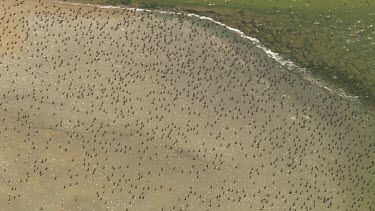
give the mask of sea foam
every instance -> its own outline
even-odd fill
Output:
[[[290,70],[299,74],[306,80],[323,88],[333,94],[336,94],[347,99],[351,100],[355,100],[359,97],[357,96],[346,94],[344,90],[326,82],[320,80],[312,76],[310,72],[305,68],[299,66],[293,62],[285,58],[279,54],[273,51],[261,44],[259,40],[256,38],[245,35],[245,33],[238,29],[229,26],[221,22],[217,21],[212,18],[206,16],[198,15],[193,13],[181,12],[168,11],[158,10],[153,10],[140,8],[117,6],[111,6],[90,4],[76,3],[70,2],[66,2],[56,1],[59,3],[74,5],[89,6],[106,9],[121,9],[140,12],[156,12],[162,14],[187,15],[185,16],[189,17],[193,17],[198,18],[203,20],[207,20],[218,25],[222,26],[231,31],[236,33],[241,36],[241,37],[251,41],[255,46],[264,51],[266,55],[275,60],[276,62]]]

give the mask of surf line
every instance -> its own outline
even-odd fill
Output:
[[[89,4],[55,1],[62,4],[76,5],[83,6],[89,6],[106,9],[119,9],[132,11],[143,12],[154,12],[162,14],[183,15],[190,17],[195,17],[203,20],[207,20],[218,25],[222,26],[227,29],[240,35],[241,37],[251,41],[254,45],[264,51],[266,55],[267,55],[273,59],[281,65],[289,69],[290,71],[300,73],[303,79],[308,81],[319,86],[333,94],[335,94],[352,101],[357,101],[358,96],[350,95],[346,93],[340,88],[334,87],[334,85],[326,83],[313,77],[306,69],[301,67],[297,65],[293,62],[286,59],[279,54],[270,50],[266,47],[262,45],[258,39],[245,35],[245,33],[238,29],[229,26],[221,22],[215,20],[209,17],[205,16],[198,15],[193,13],[177,12],[158,10],[153,10],[137,8],[132,7],[112,6]]]

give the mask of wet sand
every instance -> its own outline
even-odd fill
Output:
[[[2,0],[0,4],[0,95],[0,207],[6,210],[370,210],[374,208],[374,116],[358,105],[308,82],[289,72],[246,39],[216,24],[193,17],[66,4],[44,1],[20,1]]]

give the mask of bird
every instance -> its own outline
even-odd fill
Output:
[[[1,91],[0,114],[1,158],[1,194],[8,194],[0,204],[7,209],[76,209],[83,208],[99,210],[279,210],[352,210],[371,209],[374,168],[372,159],[374,122],[373,114],[360,105],[301,78],[274,60],[249,40],[221,25],[201,17],[182,13],[166,13],[125,8],[48,1],[0,0],[0,54],[2,58],[0,76]]]

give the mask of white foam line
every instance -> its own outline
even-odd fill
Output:
[[[121,9],[140,12],[157,12],[163,14],[174,14],[185,15],[189,17],[195,17],[203,20],[207,20],[214,23],[224,27],[231,31],[232,31],[238,34],[242,37],[249,40],[257,47],[261,49],[270,57],[276,61],[283,66],[287,67],[288,69],[293,71],[297,71],[302,74],[303,78],[327,90],[331,93],[336,94],[347,99],[356,100],[359,96],[348,95],[341,89],[335,87],[333,88],[330,87],[323,82],[311,76],[305,68],[300,67],[293,62],[286,59],[277,53],[272,51],[264,46],[259,43],[261,42],[257,39],[246,35],[241,30],[228,26],[221,22],[215,20],[209,17],[199,15],[192,13],[173,12],[169,11],[155,10],[144,9],[129,7],[113,6],[109,6],[89,4],[78,3],[66,2],[57,1],[58,3],[74,5],[91,6],[106,9]]]

